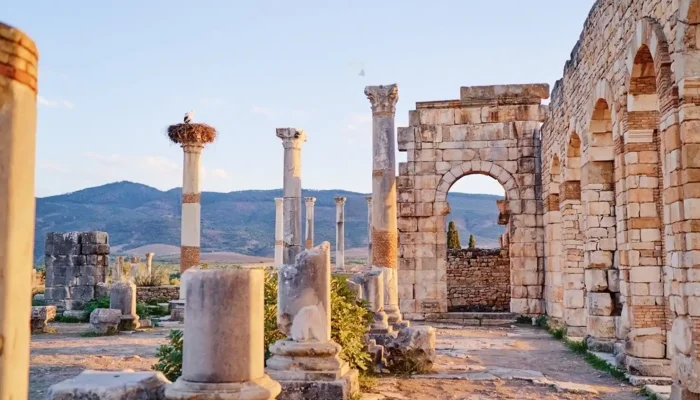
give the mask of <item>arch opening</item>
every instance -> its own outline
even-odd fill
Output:
[[[510,259],[508,253],[508,236],[505,227],[509,221],[506,190],[496,179],[482,172],[471,172],[459,177],[450,188],[447,197],[450,212],[445,215],[445,229],[447,240],[446,262],[447,308],[449,312],[507,312],[510,307]]]

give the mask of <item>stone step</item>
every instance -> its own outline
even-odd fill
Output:
[[[664,400],[670,399],[671,391],[671,385],[655,385],[647,384],[644,388],[647,394],[656,396],[656,398]]]
[[[627,374],[626,376],[629,381],[633,386],[637,386],[639,387],[651,385],[652,386],[668,386],[670,391],[670,386],[673,383],[672,378],[666,377],[655,377],[643,376],[631,375]]]
[[[502,326],[514,324],[516,321],[517,316],[513,313],[497,312],[450,312],[448,313],[430,314],[426,316],[426,321],[435,323],[454,324],[465,326]]]

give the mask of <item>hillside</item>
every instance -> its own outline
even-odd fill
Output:
[[[43,258],[45,233],[55,231],[78,231],[99,230],[108,232],[114,254],[154,244],[178,246],[180,239],[180,210],[181,188],[162,191],[145,185],[129,182],[117,182],[70,193],[37,199],[35,257],[38,262]],[[273,197],[281,197],[281,190],[253,190],[224,193],[202,192],[202,252],[234,252],[257,257],[269,257],[273,254],[275,209]],[[346,248],[366,247],[367,219],[366,194],[337,190],[305,190],[303,196],[316,196],[316,241],[335,241],[335,203],[333,198],[341,195],[348,198],[346,205]],[[447,219],[455,221],[460,231],[462,243],[466,245],[470,233],[474,233],[478,246],[495,246],[503,228],[496,224],[498,212],[495,203],[499,196],[452,193],[448,199],[453,210]]]

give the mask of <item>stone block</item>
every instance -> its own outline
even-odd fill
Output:
[[[165,399],[164,389],[166,385],[170,383],[160,372],[107,371],[98,371],[86,370],[75,377],[58,383],[50,387],[46,399],[51,400],[91,400],[100,399],[121,400],[152,399]]]
[[[605,316],[599,316],[589,315],[587,318],[587,330],[588,334],[595,338],[602,339],[612,339],[616,337],[615,317]]]
[[[436,332],[434,328],[429,326],[419,326],[415,327],[407,327],[400,330],[395,339],[390,340],[385,346],[387,358],[387,367],[391,370],[393,368],[398,369],[410,365],[420,365],[419,369],[426,372],[431,370],[436,356]]]
[[[590,315],[599,316],[610,316],[614,308],[613,300],[611,294],[607,292],[588,292],[588,307]]]
[[[122,315],[121,310],[115,309],[103,309],[97,308],[90,315],[91,330],[96,333],[102,335],[108,335],[117,334]]]
[[[585,327],[587,323],[587,314],[585,309],[581,308],[575,309],[565,309],[565,322],[568,327]]]
[[[588,291],[592,291],[599,292],[604,291],[608,289],[607,276],[607,270],[601,269],[587,269],[584,271],[585,283],[585,287]]]
[[[645,358],[664,358],[666,352],[665,335],[661,328],[640,328],[636,329],[632,329],[628,334],[625,340],[625,350],[626,354],[634,357]]]

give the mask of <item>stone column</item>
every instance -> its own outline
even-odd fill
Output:
[[[359,392],[356,370],[351,370],[346,362],[339,357],[341,346],[331,340],[331,289],[330,244],[324,241],[321,245],[304,251],[298,255],[294,264],[285,264],[279,270],[278,305],[277,326],[288,337],[278,341],[269,348],[273,355],[267,362],[267,370],[271,377],[282,384],[283,392],[280,396],[280,400],[308,398],[347,400]]]
[[[316,198],[314,197],[305,197],[306,207],[306,220],[305,245],[306,249],[312,248],[314,244],[314,209]]]
[[[372,226],[372,266],[384,271],[385,287],[385,310],[389,318],[389,322],[393,324],[402,321],[398,303],[398,286],[397,275],[398,253],[397,208],[395,145],[395,131],[394,127],[395,109],[398,98],[398,88],[396,84],[384,86],[369,86],[365,88],[365,93],[371,103],[373,120],[373,167],[372,176],[373,188],[372,195],[373,199]]]
[[[337,271],[345,271],[344,238],[345,238],[344,231],[344,206],[346,201],[346,197],[335,197],[336,209],[336,256],[335,265]]]
[[[368,229],[367,233],[368,249],[368,256],[367,267],[370,268],[372,267],[372,196],[367,196],[366,199],[368,207]]]
[[[264,270],[260,268],[236,268],[223,270],[195,270],[186,284],[186,312],[182,376],[172,385],[167,386],[165,395],[167,399],[234,399],[267,400],[275,399],[280,392],[280,385],[264,373]]]
[[[0,399],[27,399],[28,394],[31,290],[31,267],[33,260],[35,211],[34,182],[35,156],[37,76],[37,49],[33,41],[23,33],[7,25],[0,23],[0,277],[0,376]]]
[[[369,309],[373,314],[373,321],[370,327],[370,334],[385,334],[389,332],[388,318],[384,310],[384,292],[383,271],[375,270],[361,273],[353,276],[352,281],[360,285],[363,298],[367,303]]]
[[[152,263],[154,255],[154,253],[146,253],[146,274],[150,276],[152,272]]]
[[[275,246],[274,261],[275,267],[279,267],[283,265],[284,243],[284,223],[283,210],[284,198],[275,198]]]
[[[168,127],[168,135],[171,141],[182,146],[183,152],[183,177],[182,200],[180,272],[183,272],[193,266],[198,265],[200,261],[201,209],[200,201],[201,193],[200,179],[201,175],[201,154],[205,144],[213,142],[218,134],[214,128],[206,124],[186,122],[172,125]]]
[[[284,243],[283,264],[289,264],[293,263],[296,255],[300,253],[302,249],[302,237],[301,228],[302,224],[301,201],[301,149],[303,144],[306,140],[306,135],[303,130],[292,128],[277,128],[276,133],[277,137],[282,138],[284,150],[283,190],[284,204],[283,208],[284,216],[284,233],[283,237]]]
[[[113,268],[112,273],[112,281],[114,282],[118,282],[122,279],[123,273],[123,260],[124,260],[123,256],[117,256],[116,258],[114,270]]]

